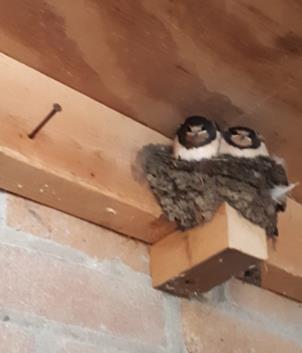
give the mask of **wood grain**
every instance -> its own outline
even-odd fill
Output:
[[[135,238],[152,243],[170,232],[175,227],[163,219],[160,208],[149,190],[145,180],[138,167],[137,152],[147,143],[170,143],[168,138],[114,111],[82,94],[2,54],[0,58],[1,79],[0,84],[1,95],[0,106],[0,187],[15,193]],[[48,124],[32,139],[28,138],[28,134],[45,116],[51,109],[54,102],[60,103],[63,110],[52,118]]]
[[[188,114],[203,114],[215,119],[223,126],[241,124],[250,126],[258,130],[266,137],[268,146],[272,152],[286,158],[292,181],[302,180],[301,152],[302,110],[301,92],[302,88],[302,6],[299,0],[204,0],[168,0],[140,1],[80,0],[71,2],[67,0],[12,0],[8,2],[4,0],[0,2],[0,50],[103,103],[171,137],[178,123]],[[302,201],[302,186],[295,191],[298,200]]]

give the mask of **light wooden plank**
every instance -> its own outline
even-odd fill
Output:
[[[124,116],[56,81],[2,54],[0,54],[0,88],[2,93],[0,103],[0,160],[1,166],[0,187],[79,217],[110,228],[118,232],[152,243],[171,231],[174,226],[162,220],[161,211],[154,199],[137,167],[137,153],[143,145],[150,143],[169,143],[168,139],[156,132]],[[59,103],[64,110],[54,117],[32,141],[26,136],[45,116],[51,109],[54,102]]]
[[[266,236],[263,230],[257,226],[252,224],[244,219],[234,210],[225,203],[220,209],[211,222],[204,225],[185,232],[176,232],[171,234],[159,241],[151,247],[151,269],[154,287],[161,289],[180,296],[188,296],[197,295],[206,291],[223,282],[241,271],[246,269],[251,265],[267,258],[267,251]]]

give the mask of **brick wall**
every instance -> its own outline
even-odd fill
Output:
[[[148,269],[148,248],[144,245],[83,221],[11,195],[0,193],[0,200],[0,346],[0,353],[154,353],[158,352],[177,353],[257,353],[302,353],[302,305],[263,290],[234,280],[213,290],[197,300],[190,301],[177,299],[152,289]]]

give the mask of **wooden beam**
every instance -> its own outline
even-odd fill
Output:
[[[288,199],[288,204],[287,211],[279,216],[279,226],[280,234],[275,247],[269,244],[268,251],[268,259],[263,263],[259,267],[256,271],[249,273],[253,278],[246,277],[245,279],[264,288],[288,297],[297,301],[302,302],[302,229],[302,206],[293,200]]]
[[[239,272],[248,268],[249,266],[267,258],[267,253],[266,236],[263,230],[244,219],[236,211],[225,203],[220,209],[212,221],[201,227],[197,227],[189,231],[183,232],[176,232],[159,241],[151,247],[151,269],[154,287],[164,290],[173,294],[186,297],[199,294],[204,292],[223,282]]]
[[[302,84],[301,65],[302,1],[275,0],[255,1],[240,0],[236,1],[217,1],[209,0],[188,2],[184,1],[111,1],[83,0],[79,1],[57,0],[38,1],[2,0],[0,4],[0,50],[14,58],[119,111],[168,136],[173,136],[176,127],[186,115],[201,114],[217,120],[221,126],[244,124],[258,130],[265,136],[267,144],[271,152],[287,159],[291,181],[302,180],[302,166],[300,162],[302,119],[296,118],[302,114],[301,88]],[[293,191],[298,200],[302,203],[302,184]]]
[[[136,162],[137,153],[143,145],[150,143],[169,143],[168,139],[160,134],[122,115],[58,82],[2,54],[0,58],[1,79],[0,84],[1,93],[0,108],[0,187],[12,192],[135,238],[152,243],[170,232],[175,227],[162,220],[161,211],[144,181],[140,177]],[[46,115],[56,101],[64,108],[38,134],[34,139],[28,138],[28,134]]]

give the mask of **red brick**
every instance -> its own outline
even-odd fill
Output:
[[[0,326],[0,353],[30,353],[34,352],[34,341],[32,337],[23,330],[15,327],[9,324],[1,323]]]
[[[149,272],[149,266],[148,261],[149,257],[148,253],[147,246],[142,243],[133,240],[92,224],[47,207],[35,203],[13,195],[8,195],[7,206],[7,224],[12,228],[24,231],[43,238],[49,239],[67,246],[74,248],[100,260],[118,258],[135,270],[147,273]]]
[[[115,276],[110,276],[100,271],[60,261],[41,254],[8,247],[0,246],[0,276],[1,280],[0,293],[0,306],[39,315],[47,318],[69,324],[77,325],[97,330],[102,328],[114,334],[141,340],[154,345],[164,342],[164,326],[162,297],[160,293],[142,284],[137,284],[133,278],[129,280]]]
[[[252,285],[233,279],[227,283],[227,294],[230,301],[243,310],[262,315],[273,321],[276,320],[281,321],[284,325],[300,327],[302,335],[302,309],[301,305],[284,297]]]
[[[227,353],[256,353],[260,352],[271,353],[301,353],[302,348],[292,341],[288,341],[276,335],[261,329],[258,325],[243,321],[235,317],[219,311],[217,308],[212,307],[196,302],[183,301],[182,308],[182,317],[184,338],[188,353],[216,353],[220,352]]]

